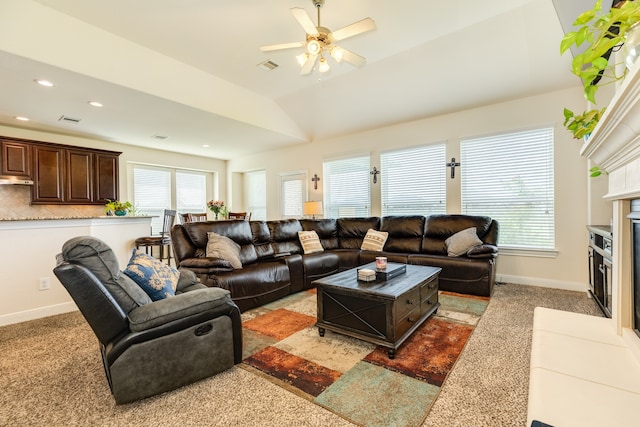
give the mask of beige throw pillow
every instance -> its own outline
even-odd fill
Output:
[[[323,252],[323,248],[320,241],[316,231],[298,231],[298,236],[304,252],[304,254],[308,254],[320,252]]]
[[[235,242],[231,239],[225,236],[219,235],[213,232],[207,232],[208,238],[206,249],[206,257],[211,257],[220,258],[229,261],[231,265],[234,269],[242,269],[242,264],[240,258],[240,245]]]
[[[377,231],[373,229],[369,229],[363,240],[361,247],[361,250],[365,250],[381,252],[383,249],[385,244],[388,237],[388,232]]]
[[[460,256],[467,253],[468,250],[473,247],[483,243],[478,237],[476,227],[470,227],[452,235],[445,242],[447,249],[448,255],[454,257]]]

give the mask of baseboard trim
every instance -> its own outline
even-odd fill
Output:
[[[54,315],[77,311],[78,309],[74,302],[70,302],[37,308],[4,315],[0,315],[0,326],[4,326],[42,318]]]
[[[586,283],[562,281],[547,279],[509,275],[496,274],[496,282],[510,283],[533,286],[583,292],[588,292],[588,286]]]

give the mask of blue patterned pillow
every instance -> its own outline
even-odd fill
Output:
[[[128,276],[142,288],[154,302],[171,296],[175,296],[175,291],[180,275],[179,271],[167,264],[163,263],[139,250],[134,249],[132,256],[124,272]]]

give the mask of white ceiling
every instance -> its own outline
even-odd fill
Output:
[[[366,17],[374,18],[378,29],[337,43],[367,58],[363,68],[330,61],[331,73],[300,76],[295,57],[302,49],[262,53],[259,46],[304,40],[304,32],[288,10],[293,7],[304,7],[316,23],[316,13],[311,0],[132,0],[1,0],[0,5],[0,124],[29,128],[226,159],[276,148],[375,128],[579,85],[569,71],[571,57],[558,55],[563,32],[554,4],[572,4],[573,0],[459,0],[455,2],[366,0],[327,0],[321,11],[322,25],[333,31]],[[269,59],[280,65],[274,71],[264,71],[256,65]],[[33,83],[38,77],[56,83],[51,89]],[[61,115],[81,119],[80,123],[59,122]],[[102,109],[88,106],[89,99],[104,103]],[[14,116],[29,116],[30,122],[17,122]],[[152,138],[156,134],[168,136],[164,141]]]

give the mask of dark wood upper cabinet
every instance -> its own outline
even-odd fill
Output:
[[[119,179],[119,154],[113,153],[94,153],[94,170],[95,174],[94,179],[94,202],[103,203],[107,203],[107,199],[114,200],[118,199]]]
[[[65,149],[66,185],[66,196],[64,200],[69,203],[90,204],[94,203],[93,192],[94,183],[93,176],[93,152]]]
[[[41,204],[46,204],[51,203],[55,204],[64,202],[64,185],[63,187],[65,169],[64,160],[64,150],[60,147],[40,145],[33,145],[32,150],[34,161],[34,184],[32,187],[32,203]]]
[[[12,177],[16,177],[28,179],[32,178],[31,169],[31,145],[28,143],[2,139],[0,139],[0,175]]]
[[[0,136],[0,177],[5,176],[33,179],[34,183],[31,189],[31,204],[86,204],[101,205],[106,203],[108,199],[115,200],[119,198],[119,152],[78,147]]]

